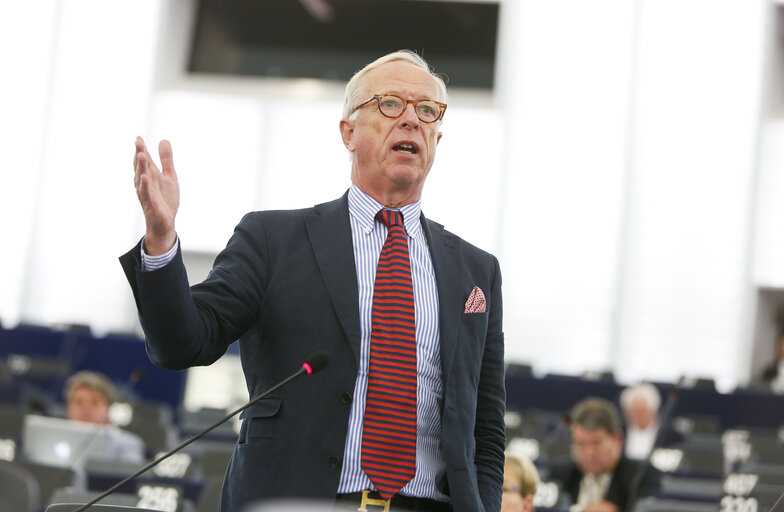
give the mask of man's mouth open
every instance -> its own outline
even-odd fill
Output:
[[[418,150],[414,144],[408,143],[400,143],[392,147],[393,151],[410,154],[417,154]]]

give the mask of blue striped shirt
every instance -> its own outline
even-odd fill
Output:
[[[415,305],[415,331],[417,347],[417,455],[415,476],[400,492],[405,495],[448,501],[448,497],[437,489],[436,484],[444,476],[445,466],[440,447],[441,430],[440,405],[443,398],[443,387],[440,354],[438,298],[434,271],[424,232],[420,223],[421,205],[419,201],[400,208],[408,237]],[[353,185],[347,194],[358,283],[361,342],[359,370],[355,386],[338,493],[350,493],[374,488],[361,468],[361,442],[368,373],[373,295],[376,267],[388,230],[381,222],[375,221],[375,214],[384,207]]]
[[[408,237],[415,305],[415,332],[417,348],[417,455],[415,476],[400,492],[405,495],[448,501],[448,497],[438,490],[436,483],[445,477],[445,464],[440,446],[441,432],[440,405],[443,399],[443,386],[440,355],[438,297],[434,271],[424,232],[420,223],[421,205],[419,201],[401,208]],[[375,214],[384,207],[353,185],[348,193],[348,200],[354,253],[358,282],[361,347],[359,368],[354,391],[338,494],[349,493],[375,488],[361,468],[361,442],[369,363],[373,292],[377,264],[388,230],[382,223],[375,221]],[[179,241],[166,254],[152,257],[146,254],[142,246],[142,266],[144,270],[153,270],[163,267],[175,257]]]
[[[159,269],[163,267],[173,260],[179,246],[179,238],[177,238],[172,248],[167,252],[161,255],[151,256],[147,254],[144,249],[144,243],[141,244],[142,250],[141,249],[142,270],[147,271],[151,271]]]

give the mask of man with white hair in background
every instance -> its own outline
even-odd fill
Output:
[[[661,403],[661,397],[659,391],[652,383],[640,383],[624,389],[620,396],[620,402],[626,422],[626,431],[625,454],[631,460],[643,460],[648,458],[655,447],[670,445],[681,440],[682,436],[666,425],[661,425],[662,419],[659,414]]]
[[[434,160],[446,105],[446,85],[416,53],[402,51],[383,56],[356,73],[347,85],[340,134],[351,157],[351,187],[340,199],[301,210],[253,212],[244,217],[205,281],[189,288],[174,222],[179,203],[179,187],[169,142],[160,142],[160,171],[139,136],[135,146],[135,184],[146,222],[146,236],[120,260],[135,296],[150,358],[160,366],[174,370],[214,363],[237,339],[250,396],[254,398],[289,375],[311,352],[326,351],[332,362],[320,373],[288,384],[242,413],[243,425],[224,481],[220,511],[235,512],[254,501],[284,498],[327,500],[346,510],[498,512],[501,502],[504,456],[504,385],[501,276],[496,258],[455,236],[421,214],[421,191]],[[485,206],[479,201],[465,207],[481,211]]]

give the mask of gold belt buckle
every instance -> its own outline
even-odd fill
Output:
[[[362,498],[360,506],[357,510],[359,512],[366,512],[369,510],[365,507],[368,505],[383,507],[383,512],[389,512],[391,499],[390,500],[376,499],[369,498],[369,490],[362,490]]]

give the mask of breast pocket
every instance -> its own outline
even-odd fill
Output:
[[[241,444],[257,440],[275,438],[277,418],[281,408],[282,400],[278,399],[265,399],[250,407],[241,413],[242,422],[238,442]]]
[[[478,313],[464,313],[462,325],[465,337],[469,339],[473,339],[477,340],[477,346],[483,350],[485,338],[486,337],[489,317],[489,311]]]

